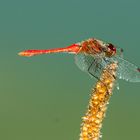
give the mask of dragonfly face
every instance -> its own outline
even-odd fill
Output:
[[[113,44],[109,43],[107,47],[106,56],[110,57],[115,55],[116,53],[116,48]]]

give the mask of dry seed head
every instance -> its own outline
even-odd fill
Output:
[[[105,116],[106,108],[107,110],[107,105],[109,102],[110,96],[112,95],[112,91],[114,86],[115,79],[114,77],[116,72],[117,66],[117,64],[115,63],[111,63],[113,64],[110,64],[104,69],[100,78],[100,82],[99,80],[96,85],[92,91],[92,93],[91,98],[89,102],[89,106],[85,117],[83,117],[83,123],[81,129],[80,140],[99,140],[100,137],[101,139],[100,131],[102,124],[102,122]]]

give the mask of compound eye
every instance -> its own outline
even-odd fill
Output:
[[[114,44],[113,46],[110,42],[108,46],[108,47],[111,51],[116,52],[116,48],[114,46]]]

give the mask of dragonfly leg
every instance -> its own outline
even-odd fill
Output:
[[[108,60],[104,58],[102,59],[108,64],[112,63]],[[108,71],[109,74],[113,76],[113,77],[116,81],[116,76],[113,74],[110,73],[112,72]]]
[[[99,77],[95,76],[90,70],[92,67],[92,65],[96,65],[96,67],[101,68],[99,69],[103,69],[97,65],[99,64],[95,62],[97,60],[94,60],[90,65],[88,68],[88,73],[92,76],[99,81],[106,87],[107,93],[108,95],[109,93],[109,91],[106,84],[102,81],[101,81]],[[112,72],[108,71],[108,73],[112,76],[113,76],[114,79],[116,79],[116,76],[110,73]],[[96,74],[96,70],[95,68],[95,72]]]
[[[90,70],[91,69],[93,64],[97,66],[97,64],[95,64],[95,59],[90,65],[88,68],[88,73],[95,78],[95,79],[100,80],[99,77],[95,76]]]
[[[100,78],[94,75],[90,70],[91,69],[93,64],[97,66],[95,67],[98,67],[98,64],[95,63],[95,59],[90,65],[88,68],[88,70],[89,74],[99,81],[100,81],[107,87],[100,79]]]

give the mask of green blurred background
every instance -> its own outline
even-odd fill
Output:
[[[0,3],[0,59],[0,78],[0,140],[78,140],[79,138],[81,119],[85,112],[88,104],[89,96],[94,80],[78,69],[74,63],[73,55],[65,54],[44,55],[30,58],[19,57],[17,53],[25,49],[43,49],[59,47],[63,47],[82,40],[94,37],[111,42],[124,49],[124,57],[130,61],[140,66],[140,45],[139,47],[140,35],[140,0],[103,0],[105,1],[97,0],[43,0],[1,0]],[[111,100],[102,130],[103,136],[103,140],[136,140],[140,139],[139,130],[140,132],[140,83],[129,83],[120,80],[120,91],[115,90]]]

